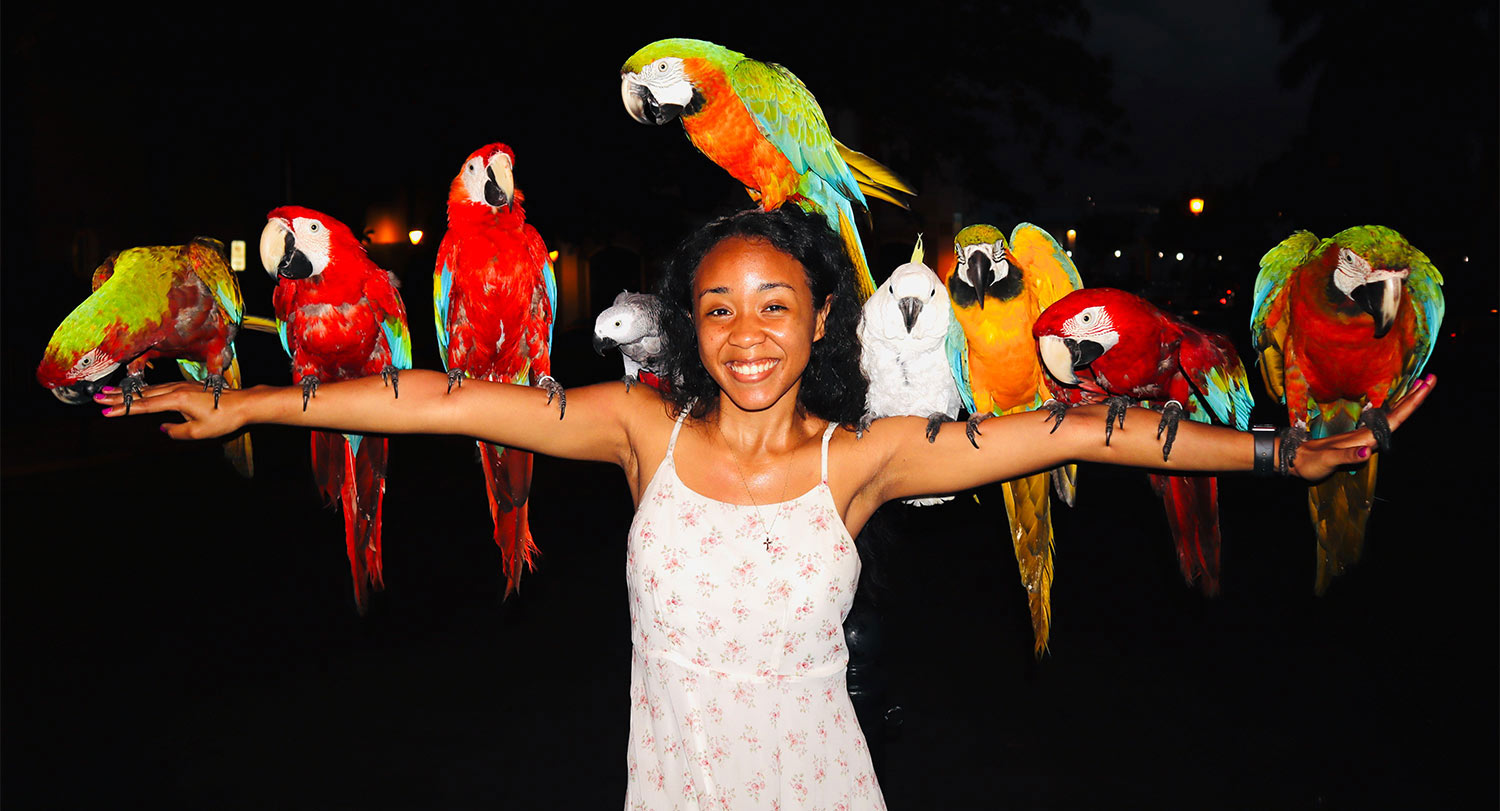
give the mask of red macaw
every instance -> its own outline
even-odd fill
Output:
[[[1060,423],[1068,405],[1090,402],[1107,402],[1106,444],[1117,419],[1122,427],[1126,407],[1135,403],[1162,410],[1157,436],[1167,433],[1162,455],[1168,459],[1181,415],[1198,422],[1216,421],[1247,431],[1253,403],[1245,371],[1232,343],[1226,337],[1197,328],[1130,293],[1108,288],[1078,290],[1058,300],[1037,319],[1033,330],[1055,402],[1050,407]],[[1184,577],[1189,584],[1200,580],[1205,594],[1218,592],[1220,540],[1215,476],[1166,476],[1151,474],[1152,485],[1164,501]]]
[[[557,287],[549,253],[537,230],[526,222],[522,194],[513,181],[514,153],[508,146],[496,142],[471,153],[451,183],[447,209],[449,228],[440,245],[434,277],[435,320],[440,352],[451,386],[465,377],[541,387],[565,409],[565,393],[551,375],[551,344],[557,301]],[[531,566],[537,551],[527,519],[533,459],[530,453],[481,442],[479,446],[494,528],[494,538],[501,551],[507,595],[516,588],[524,569]]]
[[[1390,400],[1405,395],[1419,378],[1436,342],[1444,312],[1441,275],[1426,256],[1395,231],[1379,226],[1360,226],[1321,240],[1305,230],[1294,234],[1261,258],[1251,325],[1267,390],[1285,404],[1295,437],[1283,443],[1284,452],[1305,436],[1319,438],[1368,424],[1383,451],[1389,448],[1390,434],[1383,411]],[[1337,474],[1309,488],[1309,508],[1318,538],[1315,591],[1321,595],[1334,577],[1359,558],[1374,493],[1378,455],[1348,474]]]
[[[411,346],[406,314],[394,277],[373,262],[347,226],[324,213],[288,205],[271,211],[260,239],[259,251],[265,270],[278,280],[273,296],[277,324],[284,348],[292,360],[293,380],[302,387],[304,411],[320,383],[382,374],[397,397],[399,369],[411,369]],[[313,476],[327,501],[342,501],[347,548],[354,584],[355,600],[361,615],[368,609],[369,589],[382,590],[381,521],[389,438],[312,431]]]
[[[667,39],[650,44],[632,55],[621,69],[621,95],[628,114],[643,124],[661,125],[679,117],[692,144],[742,184],[763,210],[770,211],[791,200],[807,211],[821,213],[842,238],[856,269],[855,279],[861,303],[875,291],[853,214],[854,206],[867,213],[866,194],[907,208],[902,198],[916,193],[884,166],[834,139],[821,108],[807,87],[785,67],[755,60],[713,43],[690,39]]]

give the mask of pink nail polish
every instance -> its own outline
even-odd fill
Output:
[[[1365,447],[1359,447],[1357,455],[1361,458],[1366,458],[1369,456],[1370,452],[1369,448]]]
[[[167,424],[159,424],[159,430],[164,433],[168,432],[168,428]]]
[[[111,407],[106,407],[102,409],[102,414],[105,416],[109,416],[113,408]]]

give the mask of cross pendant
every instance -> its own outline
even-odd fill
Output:
[[[771,548],[771,540],[768,535],[764,543],[767,551],[769,552]]]

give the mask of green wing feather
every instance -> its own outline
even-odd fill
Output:
[[[1260,261],[1260,269],[1256,279],[1251,324],[1253,346],[1258,353],[1262,376],[1269,393],[1281,403],[1286,402],[1283,360],[1283,346],[1288,325],[1284,290],[1295,269],[1308,261],[1319,245],[1319,239],[1309,231],[1298,231],[1265,254]]]

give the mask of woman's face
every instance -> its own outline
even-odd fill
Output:
[[[791,391],[794,400],[814,342],[822,337],[828,307],[815,308],[802,263],[762,240],[733,237],[720,242],[705,256],[694,275],[694,317],[701,361],[726,395],[742,410],[759,411],[770,407]]]

